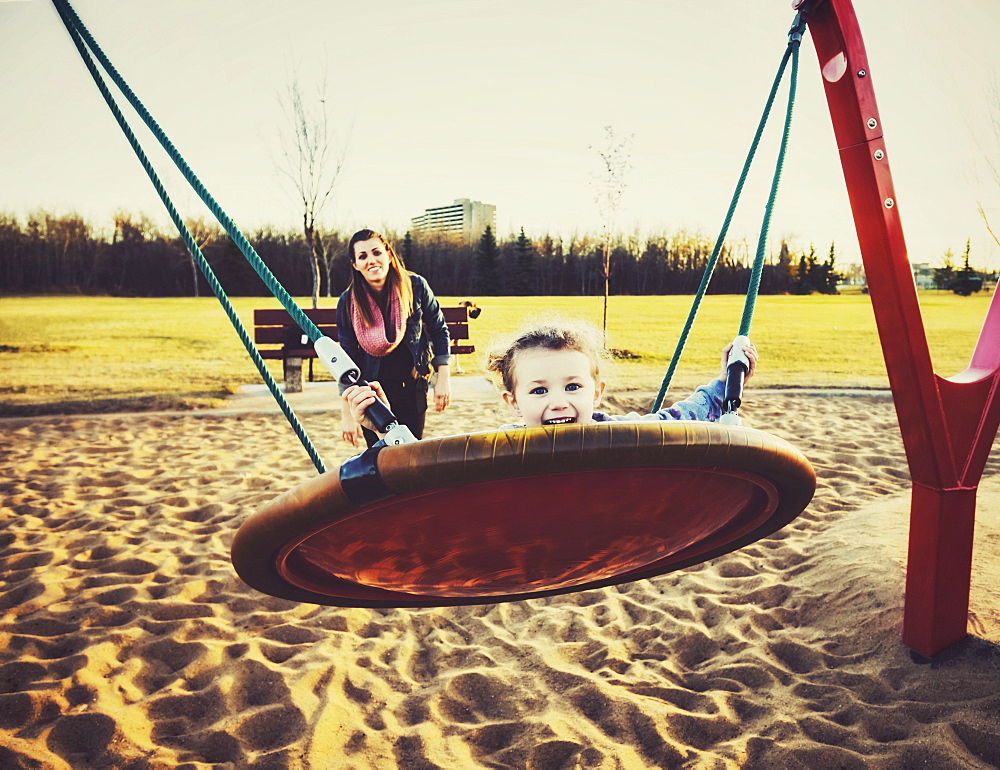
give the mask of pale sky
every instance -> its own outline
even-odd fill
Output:
[[[646,234],[692,230],[713,238],[718,233],[795,16],[789,0],[506,0],[170,0],[73,0],[74,9],[216,199],[241,228],[297,229],[302,216],[293,191],[276,169],[281,158],[279,97],[296,69],[307,96],[328,72],[327,105],[346,146],[347,163],[323,222],[346,230],[364,226],[404,231],[422,210],[464,197],[495,204],[500,236],[524,229],[530,236],[596,233],[600,227],[593,182],[605,125],[634,138],[619,219],[621,229]],[[959,256],[971,237],[973,265],[1000,268],[1000,253],[976,210],[981,202],[1000,233],[1000,187],[986,159],[1000,167],[1000,140],[992,122],[1000,113],[990,94],[1000,81],[1000,4],[997,0],[855,0],[885,132],[885,139],[911,261],[938,263],[947,248]],[[23,216],[33,210],[81,214],[96,224],[108,224],[117,209],[146,214],[168,226],[163,208],[93,83],[51,4],[45,0],[0,0],[0,210]],[[807,34],[803,43],[794,124],[771,234],[824,256],[834,240],[840,264],[861,261],[813,45]],[[783,90],[728,239],[756,242],[783,117]],[[210,216],[150,138],[146,145],[183,216]]]

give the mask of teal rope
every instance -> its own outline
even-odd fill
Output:
[[[268,288],[312,342],[324,335],[295,302],[261,259],[239,229],[207,190],[145,107],[108,59],[73,9],[69,5],[67,0],[52,0],[55,5],[63,8],[102,66],[157,139],[189,183],[218,221]]]
[[[797,68],[799,43],[801,39],[800,33],[790,41],[783,54],[782,59],[768,95],[765,106],[732,197],[731,202],[713,249],[704,271],[691,308],[653,405],[652,412],[660,409],[677,367],[724,245],[724,240],[730,226],[746,180],[761,139],[789,59],[793,59],[793,68]],[[760,244],[752,271],[756,274],[756,282],[751,284],[758,288],[763,264]],[[804,24],[799,13],[793,26],[793,32]],[[770,220],[770,204],[765,216],[765,222]],[[772,199],[777,187],[772,185]],[[793,70],[792,83],[796,79]]]
[[[792,56],[792,66],[790,74],[789,96],[781,142],[769,197],[758,241],[758,245],[739,330],[739,335],[749,336],[751,322],[758,294],[765,254],[766,242],[783,167],[789,137],[797,83],[799,40],[790,45]]]
[[[86,43],[81,31],[87,33],[80,20],[64,0],[52,0],[57,11],[108,106],[137,156],[193,258],[219,301],[261,375],[319,472],[325,472],[325,466],[317,451],[269,371],[208,262],[181,218],[149,160],[114,99],[90,55],[87,46],[96,47],[96,43],[88,33]],[[110,64],[100,53],[98,57],[107,71]],[[315,327],[307,316],[299,310],[299,314]],[[120,77],[115,73],[117,83],[121,89]]]

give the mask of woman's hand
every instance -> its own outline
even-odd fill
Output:
[[[350,406],[344,398],[342,405],[342,439],[354,447],[358,446],[360,440],[363,436],[360,427],[353,418],[350,413]]]
[[[435,407],[437,412],[443,412],[450,403],[451,394],[450,383],[450,365],[442,365],[437,368],[434,387]]]
[[[752,342],[744,346],[743,351],[748,361],[749,369],[744,379],[749,380],[755,372],[758,358],[757,350]],[[730,343],[723,348],[721,358],[721,372],[720,379],[725,382],[728,372],[727,365],[730,352],[734,343]]]
[[[381,401],[388,407],[390,406],[387,397],[378,382],[372,382],[365,385],[353,385],[347,388],[343,394],[342,423],[342,438],[353,446],[358,446],[358,442],[363,436],[361,426],[377,432],[377,428],[367,416],[367,410],[377,399]]]

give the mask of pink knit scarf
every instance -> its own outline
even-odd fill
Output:
[[[368,354],[379,357],[385,356],[397,346],[402,340],[403,322],[400,301],[397,293],[390,290],[389,301],[389,321],[394,332],[393,341],[389,341],[386,331],[386,326],[382,311],[368,290],[363,290],[363,294],[374,321],[372,326],[367,325],[356,303],[352,303],[352,321],[357,339],[360,345]]]

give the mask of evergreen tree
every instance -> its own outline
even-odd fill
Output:
[[[415,272],[419,272],[417,264],[417,259],[416,246],[409,231],[407,231],[402,242],[400,255],[404,263],[408,269]]]
[[[778,263],[776,284],[773,290],[777,293],[785,293],[794,291],[796,270],[792,262],[792,256],[787,242],[783,239],[780,244]]]
[[[515,247],[514,293],[518,295],[530,295],[537,293],[537,263],[536,254],[533,244],[526,236],[522,226]]]
[[[500,271],[500,252],[491,227],[487,225],[480,239],[476,251],[476,283],[478,291],[481,295],[494,296],[502,294],[502,285]]]
[[[816,266],[815,249],[811,244],[808,256],[804,252],[800,257],[796,279],[793,289],[794,293],[800,295],[808,295],[813,293],[817,288],[815,283],[816,279]]]
[[[548,295],[553,293],[551,277],[557,259],[556,254],[556,245],[552,237],[547,233],[544,237],[541,243],[539,257],[540,257],[538,275],[538,293],[541,295]]]
[[[839,294],[838,284],[842,277],[835,270],[835,243],[831,242],[828,258],[821,266],[820,280],[816,283],[819,293],[831,295]]]

